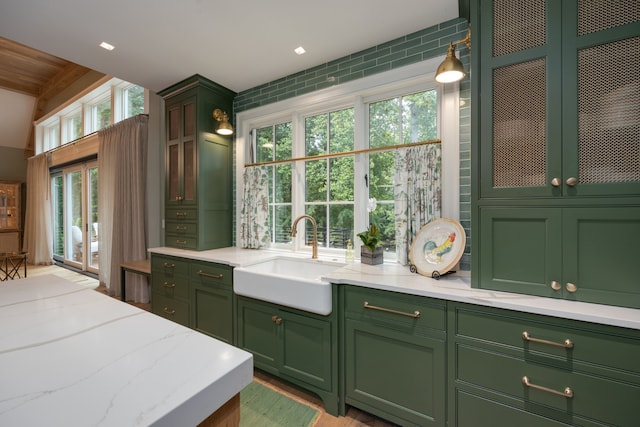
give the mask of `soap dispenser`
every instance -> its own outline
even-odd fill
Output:
[[[347,241],[347,245],[345,255],[345,262],[348,263],[354,263],[354,254],[353,245],[350,239],[348,240]]]

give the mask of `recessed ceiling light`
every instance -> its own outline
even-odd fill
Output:
[[[305,53],[307,51],[301,46],[300,46],[295,49],[294,50],[296,54],[301,55]]]
[[[104,42],[101,42],[99,46],[109,51],[113,50],[115,47],[112,45],[108,43],[103,41]]]

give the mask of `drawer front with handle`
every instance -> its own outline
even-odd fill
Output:
[[[232,267],[226,265],[210,262],[202,262],[194,261],[191,265],[190,275],[192,283],[198,285],[231,288],[233,276],[233,271]]]
[[[518,356],[566,367],[577,362],[582,362],[630,372],[640,375],[640,332],[626,329],[554,318],[550,319],[543,316],[518,313],[506,310],[495,310],[474,306],[457,306],[456,311],[456,337],[504,346],[516,352]]]
[[[398,328],[416,330],[430,330],[444,332],[446,327],[446,307],[445,302],[424,297],[399,293],[351,286],[345,288],[345,312],[347,317],[355,320],[374,321],[394,325]]]
[[[162,294],[153,292],[152,297],[153,304],[152,305],[152,309],[153,313],[180,324],[189,327],[189,303],[171,298],[169,298]]]
[[[640,398],[640,384],[633,384],[608,378],[525,361],[499,352],[458,344],[456,350],[456,378],[458,382],[495,392],[497,396],[504,396],[518,399],[529,410],[535,413],[543,413],[546,408],[554,408],[558,419],[562,419],[565,414],[572,414],[617,425],[632,425],[637,421],[635,410]]]
[[[197,223],[192,223],[177,221],[168,221],[167,219],[165,228],[167,234],[178,236],[197,236]]]
[[[188,277],[190,264],[189,260],[173,257],[163,256],[152,254],[151,261],[151,266],[154,277],[157,275],[163,279],[178,276]]]

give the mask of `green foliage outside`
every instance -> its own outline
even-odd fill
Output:
[[[355,155],[306,161],[304,165],[305,189],[305,212],[316,219],[319,232],[319,245],[327,247],[346,248],[346,242],[354,238],[354,167]],[[371,148],[388,147],[406,143],[419,142],[437,138],[437,116],[436,91],[432,90],[381,101],[369,105],[369,144]],[[395,251],[394,188],[394,151],[369,153],[369,172],[367,176],[370,198],[376,198],[377,206],[369,215],[369,221],[379,229],[379,238],[386,251]],[[313,156],[354,150],[354,109],[350,108],[306,117],[305,122],[305,156]],[[290,231],[293,218],[291,201],[292,163],[270,165],[270,227],[274,244],[290,242]],[[260,162],[292,158],[292,140],[291,122],[257,129],[255,161]],[[312,227],[307,223],[306,229],[309,236]]]

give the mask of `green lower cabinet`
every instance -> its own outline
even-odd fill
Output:
[[[344,347],[345,403],[351,405],[403,426],[446,426],[446,420],[446,311],[444,302],[421,297],[343,285],[345,312],[343,343]]]
[[[151,264],[152,268],[151,277],[152,289],[151,304],[152,312],[171,320],[230,344],[233,344],[233,297],[232,282],[233,278],[232,267],[216,263],[192,260],[187,258],[151,254]]]
[[[232,267],[216,263],[192,261],[190,267],[191,301],[191,324],[192,328],[229,344],[233,344],[233,292],[232,288],[233,274]]]
[[[324,401],[326,412],[338,416],[338,368],[337,345],[337,314],[335,310],[328,316],[322,316],[244,297],[236,296],[236,346],[252,353],[254,357],[254,367],[263,370],[317,394]]]
[[[640,397],[640,331],[465,304],[449,303],[449,423],[459,427],[486,425],[505,427],[574,425],[579,426],[638,426],[637,407]]]

